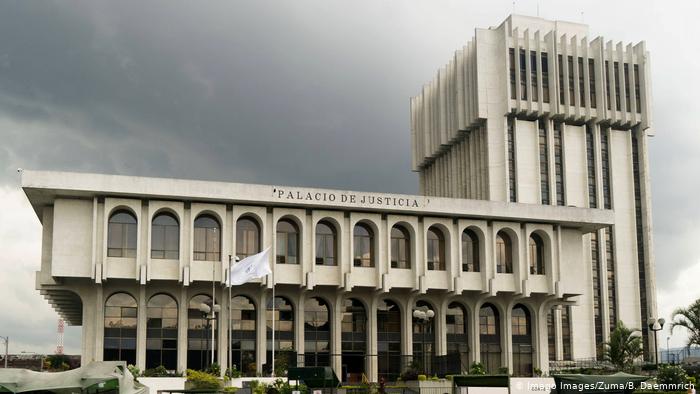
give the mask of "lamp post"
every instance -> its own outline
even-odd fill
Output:
[[[5,348],[4,368],[7,369],[8,367],[8,352],[9,340],[9,336],[5,336],[5,337],[0,336],[0,339],[4,342]]]
[[[649,329],[654,332],[654,348],[655,346],[654,354],[655,362],[658,371],[658,366],[659,362],[658,357],[658,331],[662,330],[665,323],[665,318],[649,318],[647,322]]]
[[[220,305],[214,304],[213,298],[211,301],[212,305],[211,306],[207,303],[200,304],[198,309],[202,314],[207,323],[206,327],[206,331],[212,328],[212,335],[211,346],[207,343],[207,351],[211,351],[211,366],[214,362],[214,338],[212,326],[214,325],[211,323],[217,320],[216,314],[220,311]],[[208,336],[206,341],[209,342]]]
[[[670,338],[672,337],[668,336],[667,339],[667,363],[671,364],[670,357]]]
[[[416,308],[413,312],[413,316],[422,328],[421,343],[422,360],[424,372],[423,372],[427,374],[426,361],[425,340],[425,336],[428,324],[431,319],[435,316],[435,312],[427,307],[425,306]]]

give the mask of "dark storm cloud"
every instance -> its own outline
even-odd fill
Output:
[[[408,99],[474,34],[474,28],[499,24],[513,9],[513,1],[453,2],[362,1],[342,2],[303,1],[151,2],[59,2],[5,1],[0,4],[0,183],[16,187],[15,168],[54,169],[343,188],[396,192],[417,192],[417,177],[410,172]],[[694,18],[700,5],[690,2],[564,2],[518,1],[515,11],[533,15],[538,7],[546,18],[580,21],[583,13],[592,33],[630,43],[645,39],[651,52],[656,137],[650,140],[658,288],[672,289],[681,269],[700,263],[697,222],[700,209],[694,197],[700,195],[697,121],[698,61],[693,40],[700,32]]]

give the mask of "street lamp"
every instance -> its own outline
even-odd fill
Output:
[[[671,364],[670,357],[670,336],[668,336],[667,339],[667,363]]]
[[[417,322],[422,328],[421,342],[422,360],[423,365],[424,373],[428,373],[426,366],[425,336],[429,321],[435,316],[435,312],[426,306],[422,306],[417,308],[413,311],[413,316]]]
[[[211,328],[211,347],[209,344],[209,338],[207,338],[207,351],[211,350],[211,366],[214,362],[214,333],[212,327],[212,322],[217,320],[216,314],[220,312],[220,305],[214,304],[213,298],[210,302],[214,305],[209,305],[209,303],[201,303],[198,308],[206,322],[206,331],[209,331]]]
[[[656,365],[658,371],[658,366],[659,362],[658,357],[658,331],[662,330],[665,323],[665,318],[649,318],[647,322],[649,329],[654,332],[654,343],[655,349],[654,356]]]
[[[5,337],[0,336],[0,338],[4,343],[5,347],[5,351],[4,368],[7,369],[8,367],[8,352],[9,340],[9,336],[5,336]]]

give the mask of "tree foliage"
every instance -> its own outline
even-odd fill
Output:
[[[603,356],[604,360],[609,362],[621,370],[630,370],[634,361],[643,354],[642,337],[636,334],[640,330],[631,329],[625,326],[622,321],[618,321],[615,328],[610,335],[610,340],[604,344],[603,351]]]
[[[688,333],[688,339],[687,346],[689,347],[695,345],[700,346],[700,298],[686,308],[678,308],[672,313],[673,319],[670,324],[671,333],[677,327],[683,327],[687,329]]]

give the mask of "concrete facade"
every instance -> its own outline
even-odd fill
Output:
[[[502,366],[511,365],[509,312],[517,302],[530,310],[533,333],[533,364],[547,370],[546,310],[556,304],[575,304],[587,291],[586,282],[579,279],[590,271],[582,247],[586,234],[612,224],[615,217],[611,211],[472,200],[272,186],[71,173],[23,171],[21,184],[44,226],[42,268],[37,274],[37,287],[69,324],[83,326],[82,355],[84,362],[103,359],[105,301],[110,295],[124,291],[138,300],[138,316],[136,365],[145,367],[147,331],[145,308],[151,296],[164,293],[173,297],[179,306],[178,327],[188,327],[186,305],[194,294],[211,294],[212,267],[215,271],[216,297],[222,308],[221,321],[226,322],[228,302],[225,284],[229,254],[236,250],[235,224],[240,217],[254,218],[259,223],[262,246],[270,246],[276,255],[276,222],[284,217],[300,224],[300,264],[272,264],[277,295],[286,297],[294,306],[295,352],[304,353],[304,299],[320,296],[329,305],[331,324],[331,365],[340,372],[342,302],[349,297],[360,301],[366,308],[368,340],[365,373],[372,379],[377,380],[377,303],[387,298],[397,303],[401,310],[401,355],[413,354],[412,311],[417,300],[427,301],[435,311],[435,354],[446,355],[445,313],[450,302],[457,301],[467,310],[469,361],[479,360],[479,309],[484,302],[494,305],[501,317]],[[134,258],[108,258],[105,247],[110,215],[125,208],[134,212],[138,222],[137,252]],[[152,218],[165,208],[181,222],[179,260],[151,259],[148,252]],[[195,217],[203,211],[221,218],[222,240],[220,261],[195,261],[192,252],[192,226]],[[339,263],[335,266],[315,265],[314,226],[322,219],[336,224]],[[352,265],[353,228],[359,221],[374,228],[375,267],[359,267]],[[399,269],[390,267],[390,228],[399,222],[410,231],[411,269]],[[437,226],[445,233],[446,270],[442,271],[426,269],[426,231]],[[460,235],[466,227],[478,234],[481,253],[479,272],[462,272]],[[513,239],[514,273],[495,272],[494,237],[500,230],[507,231]],[[526,239],[535,232],[546,239],[546,275],[530,275]],[[233,295],[246,294],[256,306],[266,305],[266,297],[271,297],[272,277],[234,288]],[[187,330],[178,330],[178,371],[187,368]],[[257,330],[256,350],[258,371],[266,362],[265,330]],[[217,362],[226,367],[226,328],[219,323]],[[265,311],[256,307],[258,328],[265,325]]]
[[[613,210],[615,222],[608,231],[602,230],[586,238],[586,260],[595,270],[588,277],[590,289],[571,312],[577,339],[573,350],[574,358],[592,358],[618,319],[630,327],[641,329],[645,338],[645,358],[652,358],[653,340],[647,329],[647,318],[657,317],[647,141],[653,134],[649,55],[644,42],[625,44],[590,35],[587,25],[514,15],[495,28],[476,29],[474,38],[459,50],[411,102],[413,169],[420,174],[420,190],[425,195],[549,205],[560,205]]]

